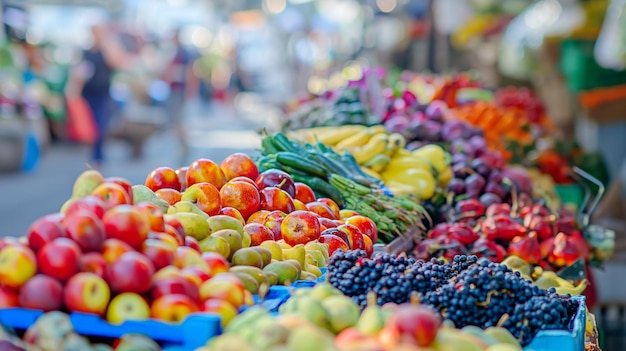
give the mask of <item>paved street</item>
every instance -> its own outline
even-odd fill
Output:
[[[220,162],[225,157],[234,152],[254,153],[259,144],[258,129],[269,121],[260,113],[248,115],[236,114],[232,107],[219,106],[210,108],[197,108],[188,115],[186,124],[189,135],[188,139],[189,151],[185,157],[180,156],[176,139],[173,133],[169,131],[152,136],[145,145],[144,158],[134,161],[130,156],[130,147],[119,141],[110,142],[107,146],[107,162],[103,165],[102,172],[104,176],[119,176],[127,178],[134,184],[143,183],[148,172],[158,166],[169,166],[174,168],[189,164],[197,158],[204,157]],[[0,193],[2,197],[0,204],[0,236],[10,235],[14,236],[23,235],[31,222],[42,215],[57,211],[70,195],[74,179],[86,168],[86,163],[89,159],[89,148],[68,144],[58,144],[52,146],[43,156],[37,168],[30,173],[0,174]]]

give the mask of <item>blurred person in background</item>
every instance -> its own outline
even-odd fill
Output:
[[[173,35],[172,39],[175,47],[175,53],[172,59],[165,68],[163,75],[163,80],[170,85],[170,93],[166,105],[169,121],[174,129],[179,142],[180,151],[183,156],[187,153],[186,133],[183,124],[184,113],[186,104],[191,101],[196,100],[199,96],[199,80],[193,70],[193,65],[196,55],[185,47],[181,41],[181,32],[178,28]]]
[[[110,89],[112,76],[116,70],[120,70],[130,67],[132,58],[123,48],[114,34],[115,32],[110,30],[110,26],[104,23],[94,25],[91,29],[93,44],[91,48],[83,53],[83,60],[74,70],[71,75],[70,91],[75,94],[79,94],[84,98],[92,112],[97,129],[97,137],[93,145],[92,159],[98,168],[104,160],[104,144],[107,134],[112,111],[112,101],[110,95]]]

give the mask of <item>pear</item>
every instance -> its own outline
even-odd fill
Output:
[[[215,215],[217,216],[212,216],[208,219],[208,223],[211,229],[212,233],[225,229],[229,229],[237,231],[242,238],[244,232],[242,223],[238,219],[225,215]]]
[[[299,272],[295,266],[287,262],[281,261],[273,262],[263,268],[264,273],[270,272],[276,274],[277,278],[277,284],[282,285],[289,285],[296,281],[299,276]]]
[[[510,344],[516,346],[520,346],[519,342],[507,329],[500,327],[490,327],[484,330],[486,335],[496,340],[500,343]]]
[[[255,347],[250,345],[247,341],[243,339],[239,336],[235,334],[224,334],[210,340],[208,344],[209,349],[213,351],[254,351],[257,349]]]
[[[213,236],[211,235],[199,241],[200,248],[204,252],[215,252],[220,254],[224,257],[230,257],[231,250],[228,242],[225,238],[218,236]]]
[[[246,274],[256,280],[259,286],[263,284],[269,285],[268,277],[265,272],[261,269],[256,267],[248,266],[234,266],[229,269],[230,272],[238,272]]]
[[[280,246],[281,248],[286,249],[292,248],[292,246],[288,244],[282,239],[280,240],[277,241],[277,242]]]
[[[215,236],[224,238],[228,243],[231,251],[228,257],[230,260],[233,256],[238,250],[242,248],[242,240],[240,235],[237,231],[230,229],[223,229],[218,231],[211,234],[211,236]]]
[[[324,256],[322,252],[318,251],[307,251],[307,257],[310,256],[313,258],[317,267],[322,268],[327,266],[327,261]]]
[[[504,343],[500,343],[500,344],[493,345],[487,348],[486,351],[521,351],[523,350],[521,346],[517,345],[508,344]]]
[[[283,255],[283,259],[286,260],[292,259],[297,261],[299,262],[301,267],[304,267],[306,262],[306,252],[305,248],[303,244],[298,244],[291,248],[282,250]]]
[[[314,289],[311,287],[302,287],[293,291],[292,296],[310,296],[311,292]]]
[[[321,277],[323,273],[321,271],[316,265],[306,262],[304,267],[303,270],[314,275],[316,278],[315,280],[320,277]]]
[[[318,277],[313,273],[306,271],[303,270],[300,274],[298,278],[299,278],[298,280],[312,281],[316,281]]]
[[[116,346],[115,350],[132,351],[142,350],[143,351],[157,351],[161,350],[160,346],[153,340],[145,336],[137,334],[127,334],[122,337],[120,344]]]
[[[252,248],[242,248],[233,253],[231,261],[233,266],[250,266],[254,267],[263,268],[263,258],[257,251]]]
[[[290,333],[287,345],[291,351],[329,351],[334,349],[334,336],[327,331],[312,325],[304,325],[294,330]]]
[[[283,262],[287,263],[293,266],[298,272],[299,275],[303,270],[302,266],[299,261],[292,259],[285,259]]]
[[[69,206],[77,200],[78,199],[73,198],[69,198],[71,199],[66,200],[63,204],[59,211],[61,214],[65,214],[66,211]]]
[[[316,285],[311,289],[310,296],[320,301],[322,301],[327,298],[331,296],[338,295],[342,295],[341,291],[337,289],[329,283],[321,283]]]
[[[136,204],[143,202],[149,202],[154,204],[158,206],[164,213],[168,212],[170,206],[167,202],[157,197],[155,193],[150,189],[143,185],[139,184],[132,187],[133,191],[133,203]]]
[[[279,313],[284,314],[295,314],[304,318],[310,322],[325,329],[328,324],[328,315],[324,307],[321,302],[314,298],[309,296],[295,296],[292,297],[279,307]]]
[[[261,256],[263,260],[263,266],[267,265],[267,264],[271,263],[272,257],[272,252],[268,249],[264,247],[258,246],[256,246],[251,248],[258,252]]]
[[[257,350],[266,350],[271,347],[285,344],[289,338],[290,330],[283,326],[271,322],[265,321],[259,325],[255,328],[255,332],[250,344],[255,345]]]
[[[96,187],[104,182],[104,178],[101,173],[95,170],[86,170],[79,175],[76,179],[73,186],[72,194],[72,198],[76,199],[84,197],[91,195],[93,191]]]
[[[241,272],[232,272],[232,274],[236,275],[241,281],[244,286],[249,292],[253,294],[257,294],[259,290],[259,283],[251,276],[245,273]]]
[[[484,330],[482,328],[475,326],[471,326],[471,325],[465,327],[461,329],[463,333],[465,333],[473,336],[478,338],[488,346],[498,344],[498,341],[492,337],[486,334]]]
[[[326,311],[328,318],[330,329],[333,333],[337,334],[345,329],[355,326],[359,320],[360,314],[360,307],[350,298],[343,295],[334,295],[328,297],[321,302]]]
[[[254,329],[256,325],[266,319],[272,319],[270,313],[263,307],[259,305],[251,307],[247,309],[242,313],[234,318],[228,325],[224,330],[224,334],[233,334],[237,335],[243,330],[250,329]]]
[[[268,271],[264,271],[268,280],[269,286],[273,286],[278,284],[278,276],[276,273]]]
[[[282,249],[280,245],[276,242],[274,241],[268,240],[263,242],[258,246],[268,249],[271,253],[271,258],[274,260],[282,261],[283,259]]]
[[[193,237],[197,240],[200,241],[208,237],[210,233],[210,229],[208,224],[205,219],[201,216],[197,214],[189,212],[182,212],[180,213],[176,213],[172,215],[180,221],[185,230],[185,234]]]
[[[197,214],[208,220],[209,217],[210,216],[198,208],[195,204],[189,201],[179,201],[173,205],[168,208],[167,213],[172,214],[182,212],[189,212]]]
[[[367,306],[362,313],[356,326],[357,328],[362,334],[370,336],[374,336],[378,335],[383,328],[385,324],[386,319],[385,314],[377,304],[377,295],[373,292],[369,292],[367,295]]]
[[[330,246],[326,243],[320,243],[319,241],[315,240],[309,242],[305,244],[305,248],[307,252],[316,251],[320,252],[324,257],[326,263],[327,260],[328,262],[329,256],[328,251]]]

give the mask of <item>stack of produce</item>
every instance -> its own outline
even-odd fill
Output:
[[[316,280],[321,277],[329,256],[336,250],[362,249],[371,254],[378,235],[376,222],[354,211],[342,210],[329,198],[316,198],[311,188],[304,184],[294,182],[289,175],[277,169],[260,173],[251,158],[244,154],[232,154],[219,165],[209,159],[198,159],[189,166],[177,170],[160,166],[149,173],[144,184],[131,185],[128,180],[118,177],[105,177],[96,170],[86,170],[75,180],[72,196],[57,213],[44,216],[33,222],[23,238],[8,237],[0,239],[0,308],[22,307],[47,311],[87,312],[102,316],[111,323],[152,318],[179,323],[189,314],[199,312],[215,312],[222,316],[222,324],[227,325],[241,307],[253,304],[253,294],[265,294],[270,286],[277,284],[289,285],[297,280]]]
[[[338,205],[357,212],[373,220],[376,224],[380,240],[384,243],[390,242],[394,239],[405,234],[411,229],[422,225],[421,218],[425,213],[422,207],[407,197],[399,196],[392,197],[385,194],[381,187],[381,181],[364,172],[352,154],[346,152],[339,154],[329,146],[320,142],[314,144],[292,140],[282,133],[276,133],[272,135],[264,135],[262,142],[262,155],[257,160],[260,170],[280,169],[288,173],[295,180],[308,185],[320,196],[326,196],[334,200]]]
[[[398,304],[390,303],[381,308],[375,304],[376,297],[374,293],[370,293],[370,304],[361,312],[360,307],[338,290],[327,284],[320,284],[312,288],[301,288],[280,308],[279,315],[275,317],[260,307],[253,307],[236,318],[226,329],[224,334],[210,341],[201,351],[215,351],[227,349],[247,350],[332,351],[356,351],[447,350],[467,349],[476,350],[522,350],[520,343],[505,329],[499,326],[494,326],[483,330],[473,326],[457,329],[449,322],[443,323],[440,315],[433,309],[414,300],[410,303]]]
[[[367,297],[370,292],[376,293],[378,305],[408,302],[414,292],[420,293],[422,303],[437,309],[443,318],[450,320],[457,327],[475,326],[484,329],[497,326],[503,326],[524,346],[530,343],[538,331],[545,329],[567,329],[580,304],[567,294],[559,295],[554,287],[547,290],[538,287],[507,266],[473,256],[457,256],[449,263],[434,259],[427,261],[384,254],[377,254],[369,260],[361,250],[348,253],[337,252],[331,259],[328,266],[328,278],[330,283],[363,307],[367,306]]]

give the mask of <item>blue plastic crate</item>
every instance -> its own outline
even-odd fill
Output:
[[[190,315],[181,323],[169,323],[155,320],[137,321],[127,321],[118,325],[109,323],[96,315],[81,313],[70,313],[70,319],[76,332],[85,336],[93,336],[109,338],[117,338],[129,333],[142,334],[164,345],[168,350],[192,351],[205,344],[211,338],[221,334],[221,321],[218,315],[210,313],[195,313]],[[43,311],[18,308],[11,308],[7,309],[0,309],[0,324],[18,330],[24,330],[34,324],[38,317],[42,315]]]
[[[570,323],[570,330],[544,330],[539,332],[528,346],[524,348],[524,351],[585,351],[584,340],[585,336],[586,314],[585,296],[574,296],[580,303],[577,312]]]

